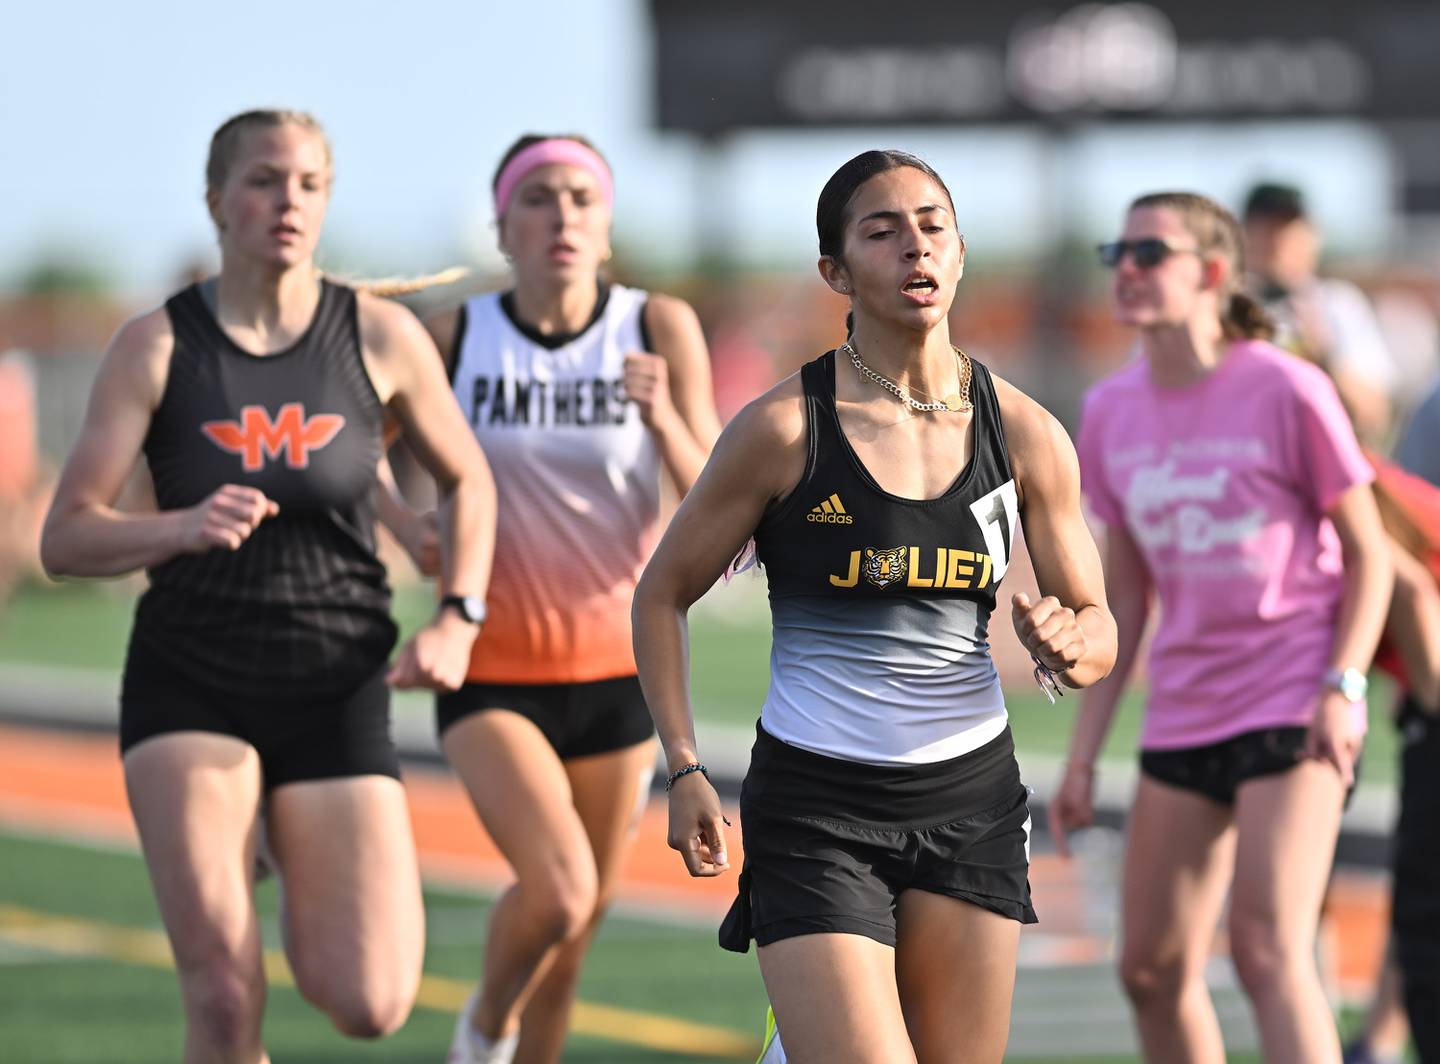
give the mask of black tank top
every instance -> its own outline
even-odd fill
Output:
[[[149,569],[151,586],[139,602],[132,639],[177,669],[205,683],[242,694],[341,694],[370,676],[386,660],[396,638],[384,568],[376,557],[373,492],[382,444],[383,408],[362,361],[354,291],[325,281],[310,326],[291,348],[263,358],[247,353],[226,336],[195,285],[166,302],[175,340],[167,382],[144,445],[161,510],[193,507],[225,483],[256,487],[279,504],[279,516],[264,520],[240,549],[178,555]]]
[[[768,732],[790,743],[834,756],[865,761],[922,761],[954,756],[993,737],[1004,722],[1003,698],[988,647],[988,622],[996,601],[996,587],[1007,568],[1018,515],[1016,494],[993,380],[984,365],[974,361],[972,383],[974,445],[972,458],[944,494],[924,501],[887,493],[867,471],[841,429],[835,402],[835,355],[832,351],[802,367],[808,429],[805,471],[793,493],[766,513],[755,533],[757,554],[767,573],[774,629],[771,686],[761,718]]]

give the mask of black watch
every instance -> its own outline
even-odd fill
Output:
[[[487,615],[485,600],[479,596],[467,595],[452,595],[443,596],[440,600],[438,610],[442,611],[448,608],[454,609],[463,619],[472,624],[479,625],[483,623]]]

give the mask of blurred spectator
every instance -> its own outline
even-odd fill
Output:
[[[1422,1061],[1440,1061],[1440,863],[1436,860],[1435,840],[1440,837],[1440,776],[1435,771],[1440,762],[1440,727],[1434,707],[1411,697],[1401,706],[1399,722],[1404,738],[1400,811],[1395,844],[1392,926],[1414,1045]],[[1415,412],[1395,454],[1401,466],[1440,487],[1440,386],[1436,388]]]
[[[1373,306],[1387,347],[1398,373],[1392,395],[1393,420],[1399,425],[1424,397],[1435,382],[1440,366],[1440,321],[1437,317],[1432,295],[1422,294],[1433,282],[1426,280],[1423,288],[1417,283],[1387,283],[1373,290]]]
[[[1332,376],[1362,441],[1374,447],[1380,444],[1390,431],[1392,395],[1398,383],[1398,371],[1368,299],[1355,285],[1342,280],[1318,277],[1321,237],[1308,214],[1301,191],[1293,186],[1267,183],[1255,186],[1245,200],[1243,215],[1251,289],[1278,326],[1275,342],[1324,367]]]
[[[1413,414],[1396,450],[1395,459],[1403,468],[1440,487],[1440,383],[1437,383]]]
[[[18,580],[38,570],[38,548],[40,524],[47,506],[53,478],[40,458],[37,440],[36,394],[33,370],[28,357],[17,351],[0,353],[0,607]]]

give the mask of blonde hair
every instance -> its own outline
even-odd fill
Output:
[[[469,268],[456,266],[443,269],[434,273],[411,278],[395,277],[368,279],[347,279],[325,271],[324,276],[333,281],[378,297],[395,298],[420,292],[433,287],[455,283],[470,275]]]
[[[212,135],[205,171],[207,193],[218,194],[227,180],[236,158],[243,135],[251,129],[295,125],[315,135],[323,145],[327,169],[332,169],[332,153],[330,143],[321,123],[308,112],[285,109],[255,109],[235,115],[225,121]]]
[[[1159,208],[1172,210],[1179,214],[1185,227],[1195,239],[1202,255],[1222,257],[1231,264],[1231,272],[1219,294],[1221,310],[1220,319],[1224,335],[1230,339],[1271,339],[1275,328],[1263,308],[1251,297],[1239,289],[1244,268],[1243,231],[1236,217],[1216,201],[1197,193],[1168,191],[1144,195],[1133,201],[1128,209]]]
[[[233,116],[225,121],[212,135],[205,171],[207,191],[210,195],[218,195],[229,176],[245,133],[253,129],[295,125],[316,136],[323,146],[327,169],[333,169],[332,148],[322,125],[311,113],[290,109],[253,109]],[[470,271],[462,267],[451,267],[432,274],[411,278],[391,277],[372,279],[349,279],[324,271],[319,271],[324,277],[376,296],[392,298],[412,294],[435,286],[453,283],[468,275]]]

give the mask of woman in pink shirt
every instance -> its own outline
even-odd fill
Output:
[[[1266,343],[1269,322],[1236,287],[1242,266],[1240,226],[1220,205],[1196,194],[1164,193],[1141,197],[1129,208],[1122,238],[1101,248],[1102,262],[1113,268],[1116,317],[1139,330],[1142,356],[1092,389],[1085,402],[1078,448],[1085,492],[1107,531],[1106,585],[1119,630],[1119,657],[1109,678],[1086,691],[1050,821],[1063,853],[1065,832],[1092,821],[1095,762],[1132,665],[1154,599],[1162,610],[1152,647],[1138,789],[1129,824],[1123,886],[1122,979],[1133,1007],[1148,1061],[1222,1062],[1225,1049],[1202,973],[1228,888],[1230,951],[1257,1018],[1265,1060],[1339,1063],[1339,1042],[1314,962],[1314,936],[1343,806],[1365,730],[1365,676],[1383,626],[1393,573],[1370,483],[1373,477],[1330,381],[1320,370]]]

